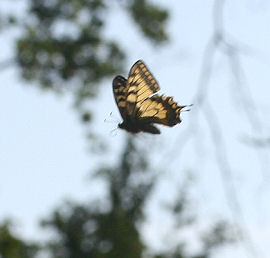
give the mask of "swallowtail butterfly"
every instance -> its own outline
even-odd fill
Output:
[[[123,119],[122,123],[118,124],[118,127],[132,133],[145,132],[153,134],[160,134],[160,130],[153,124],[160,124],[171,127],[181,122],[180,117],[180,112],[186,106],[180,106],[174,101],[172,97],[168,97],[156,94],[160,89],[156,80],[143,62],[144,61],[139,60],[131,68],[127,79],[119,75],[114,78],[113,83],[113,91],[116,103]]]

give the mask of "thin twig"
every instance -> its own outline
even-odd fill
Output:
[[[261,133],[263,129],[263,126],[258,114],[254,99],[253,98],[248,87],[248,83],[246,81],[242,68],[237,50],[235,47],[225,41],[224,42],[225,47],[226,45],[225,51],[230,63],[231,71],[234,77],[236,83],[235,84],[239,90],[242,102],[243,108],[246,113],[247,117],[254,132],[258,132]]]
[[[243,232],[245,236],[245,240],[246,248],[249,252],[252,257],[259,257],[257,253],[258,253],[252,241],[248,232],[241,206],[237,196],[237,192],[233,183],[233,171],[229,163],[223,138],[221,129],[217,118],[214,111],[209,103],[204,103],[203,110],[209,126],[209,130],[211,131],[211,135],[215,149],[216,156],[218,165],[221,172],[223,186],[225,193],[227,201],[233,216],[237,219],[237,222],[245,226],[241,228],[242,234]]]
[[[223,26],[223,13],[225,0],[216,0],[214,4],[213,16],[214,18],[214,32],[205,49],[201,69],[197,93],[194,100],[194,105],[192,121],[189,126],[188,131],[193,133],[186,134],[186,136],[191,137],[198,134],[199,124],[198,118],[199,114],[199,110],[204,111],[212,138],[216,153],[217,162],[221,173],[224,191],[231,212],[236,220],[244,225],[244,218],[241,206],[238,200],[237,194],[233,182],[233,172],[229,164],[229,161],[226,152],[226,148],[222,138],[222,131],[211,107],[207,99],[207,94],[209,90],[209,81],[211,78],[213,67],[212,67],[215,54],[218,51],[222,51],[222,47],[227,44]],[[245,226],[245,229],[242,228],[242,232],[246,232],[245,242],[246,248],[252,257],[258,257],[256,254],[257,252],[253,244]],[[255,123],[254,119],[257,120],[257,115],[248,111],[249,120]],[[241,65],[234,60],[233,60],[235,64],[238,64],[238,73]],[[252,101],[252,98],[245,98],[245,101]],[[179,141],[177,147],[179,150]],[[185,137],[186,143],[188,139]],[[181,145],[182,149],[183,145]]]

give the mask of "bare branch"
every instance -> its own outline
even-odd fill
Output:
[[[212,36],[209,40],[205,49],[198,84],[198,89],[194,101],[194,107],[190,123],[184,138],[181,136],[181,148],[179,148],[179,141],[177,141],[174,150],[181,150],[188,141],[191,138],[195,136],[199,133],[199,111],[202,111],[207,121],[215,149],[216,158],[221,174],[222,181],[225,194],[230,210],[235,220],[243,225],[242,232],[245,233],[245,240],[244,242],[247,250],[251,256],[258,258],[257,251],[252,242],[246,226],[242,210],[233,181],[233,172],[227,155],[222,133],[221,127],[211,106],[207,98],[207,94],[209,91],[209,83],[213,69],[213,61],[217,52],[221,52],[226,54],[230,61],[230,66],[239,90],[242,96],[242,104],[251,125],[254,131],[262,131],[262,124],[256,110],[255,103],[247,89],[244,85],[246,86],[236,46],[235,47],[226,40],[223,24],[223,15],[225,0],[215,0],[213,11],[214,27],[214,31]],[[183,139],[185,140],[183,144]]]

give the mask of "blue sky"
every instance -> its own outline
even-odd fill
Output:
[[[17,70],[12,68],[1,71],[0,106],[0,124],[1,128],[0,143],[0,198],[1,206],[0,219],[9,217],[14,218],[18,226],[18,232],[28,238],[34,238],[39,230],[38,221],[46,216],[65,199],[88,200],[93,191],[98,196],[103,194],[102,183],[89,183],[89,171],[103,161],[92,156],[85,141],[86,133],[72,107],[72,100],[68,93],[62,96],[57,96],[50,92],[42,92],[34,86],[22,81]],[[242,97],[232,75],[227,56],[221,53],[215,55],[212,74],[209,84],[208,99],[214,110],[221,127],[228,157],[232,171],[232,178],[244,218],[242,225],[249,233],[258,253],[263,258],[269,253],[268,241],[270,237],[269,172],[269,149],[258,151],[245,144],[244,139],[248,136],[257,136],[261,138],[269,136],[270,117],[269,113],[270,53],[270,7],[268,1],[239,1],[227,0],[224,6],[224,27],[228,39],[239,47],[241,65],[244,75],[243,87],[249,87],[250,93],[256,104],[259,116],[263,122],[262,132],[254,131],[241,104]],[[171,18],[168,24],[171,41],[169,45],[163,48],[153,48],[151,44],[140,36],[139,32],[127,15],[114,4],[107,18],[110,22],[106,32],[107,37],[119,39],[119,43],[129,52],[125,77],[129,69],[136,60],[143,59],[157,79],[161,87],[161,93],[174,96],[175,100],[182,104],[192,103],[198,85],[204,50],[213,30],[212,13],[213,1],[171,1],[159,0],[160,4],[168,7],[171,12]],[[200,212],[201,222],[196,226],[199,230],[211,224],[211,220],[224,217],[232,221],[239,220],[231,211],[224,193],[224,182],[216,160],[216,151],[211,139],[211,135],[205,115],[200,115],[196,135],[181,149],[195,114],[191,112],[182,114],[183,123],[173,128],[161,128],[162,132],[161,136],[139,136],[139,142],[151,144],[153,153],[153,165],[162,163],[168,170],[162,175],[153,203],[146,209],[155,211],[159,206],[159,202],[172,200],[185,177],[188,170],[193,171],[195,182],[190,189],[195,205],[195,211]],[[103,82],[101,95],[91,106],[95,108],[95,129],[103,134],[110,147],[111,153],[109,162],[114,163],[126,133],[118,130],[116,137],[109,134],[118,124],[103,123],[111,112],[120,118],[112,96],[111,79]],[[155,247],[165,246],[171,241],[167,231],[172,225],[164,212],[150,212],[150,223],[143,227],[144,236],[149,244]],[[13,48],[12,41],[17,32],[6,32],[2,34],[0,60],[4,60],[12,55]],[[241,243],[215,255],[215,257],[248,257],[244,244]],[[192,231],[180,233],[195,243]],[[7,7],[20,10],[17,3]],[[173,158],[167,157],[170,152],[174,153]],[[260,168],[262,161],[264,167],[263,174]],[[163,164],[164,159],[171,163]],[[5,2],[0,8],[4,10]]]

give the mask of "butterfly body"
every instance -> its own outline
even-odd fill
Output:
[[[147,132],[153,134],[160,134],[159,129],[152,124],[162,124],[171,127],[181,122],[180,117],[180,110],[186,106],[180,106],[174,101],[172,97],[167,97],[163,95],[154,94],[161,89],[154,77],[143,62],[139,59],[131,68],[127,79],[119,75],[114,78],[113,83],[113,91],[116,103],[123,120],[124,121],[117,126],[131,133]]]
[[[153,125],[143,121],[137,120],[133,120],[129,118],[125,120],[122,123],[118,124],[118,127],[127,131],[131,133],[147,132],[153,134],[160,134],[160,130]]]

